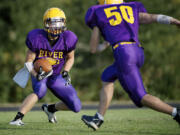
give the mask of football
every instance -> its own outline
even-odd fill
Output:
[[[34,68],[36,72],[40,72],[39,71],[40,68],[41,66],[43,71],[48,72],[52,70],[52,66],[48,60],[46,59],[39,59],[35,61],[34,64]]]

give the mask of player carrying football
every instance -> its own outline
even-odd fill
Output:
[[[25,65],[27,69],[31,74],[32,86],[34,92],[26,97],[21,106],[18,113],[15,117],[10,123],[12,125],[16,125],[20,126],[25,124],[22,121],[24,115],[33,107],[36,102],[44,97],[47,91],[48,87],[54,95],[62,101],[55,104],[48,105],[46,104],[43,105],[42,108],[48,116],[49,122],[56,123],[56,118],[54,113],[59,110],[71,110],[75,112],[79,112],[81,108],[81,103],[74,88],[70,83],[70,77],[68,73],[72,67],[74,62],[74,56],[76,44],[78,39],[76,35],[72,32],[66,29],[66,18],[64,13],[61,9],[57,8],[49,8],[45,13],[43,19],[44,25],[44,29],[35,29],[29,32],[28,36],[27,34],[26,44],[28,48]],[[43,72],[39,72],[37,73],[34,69],[33,64],[36,60],[46,58],[51,62],[52,66],[52,71],[48,72],[49,73]],[[62,75],[60,73],[63,67]]]
[[[144,52],[142,48],[138,39],[138,35],[139,23],[147,24],[155,22],[163,24],[169,24],[176,25],[180,28],[180,21],[174,18],[165,15],[157,14],[148,14],[142,3],[138,2],[128,2],[126,3],[121,0],[99,0],[100,5],[96,5],[89,8],[86,14],[85,20],[87,25],[93,30],[90,42],[91,50],[93,52],[95,52],[99,41],[99,30],[106,41],[105,43],[109,42],[112,47],[113,52],[115,61],[113,65],[111,65],[105,69],[103,73],[101,78],[103,83],[103,87],[100,94],[100,102],[98,112],[93,116],[82,115],[82,119],[86,125],[96,130],[100,127],[104,120],[104,116],[107,109],[108,108],[113,95],[114,85],[114,81],[118,79],[122,86],[136,106],[140,107],[145,106],[160,112],[172,115],[173,119],[177,121],[180,125],[180,109],[173,107],[165,103],[158,98],[147,93],[144,87],[140,72],[139,70],[142,66],[144,62]]]

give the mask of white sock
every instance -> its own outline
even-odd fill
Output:
[[[174,118],[176,116],[177,112],[177,108],[173,108],[172,115]]]
[[[104,120],[104,118],[101,114],[97,112],[96,114],[97,114],[99,119]]]

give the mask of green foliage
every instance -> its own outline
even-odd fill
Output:
[[[102,53],[93,55],[89,53],[89,42],[91,30],[85,25],[84,18],[86,12],[88,8],[96,3],[96,0],[92,0],[88,1],[84,0],[34,0],[27,1],[19,0],[0,0],[0,34],[1,32],[0,40],[1,44],[0,49],[0,65],[1,69],[0,76],[0,90],[1,88],[0,99],[1,102],[21,102],[28,93],[32,92],[31,83],[29,83],[27,88],[23,90],[12,81],[12,78],[17,71],[22,68],[25,60],[25,53],[27,49],[25,43],[26,36],[29,31],[36,28],[43,28],[42,18],[46,9],[50,7],[59,7],[64,10],[67,17],[67,25],[70,30],[76,33],[79,39],[76,51],[76,59],[72,71],[71,69],[72,83],[77,90],[81,100],[99,100],[99,92],[101,88],[101,84],[100,77],[103,70],[109,65],[113,63],[113,57],[111,49],[110,47]],[[180,70],[179,72],[180,64],[179,60],[180,56],[180,31],[174,26],[170,26],[158,24],[152,24],[148,25],[142,25],[140,28],[139,37],[145,52],[146,60],[144,65],[141,71],[145,86],[150,94],[159,96],[164,99],[176,100],[180,100],[180,90],[179,92],[180,84]],[[169,15],[180,19],[179,17],[180,11],[178,8],[180,4],[179,0],[162,0],[154,1],[140,0],[145,6],[149,13],[159,13]],[[117,81],[115,88],[115,94],[114,99],[117,100],[124,98],[125,99],[129,99]],[[46,97],[41,101],[58,101],[53,95],[48,93]]]

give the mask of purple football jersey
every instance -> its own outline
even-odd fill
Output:
[[[91,28],[94,28],[92,27],[97,26],[100,30],[102,34],[102,35],[106,41],[110,42],[111,45],[113,45],[119,42],[126,41],[130,41],[139,43],[138,37],[139,21],[139,13],[142,12],[147,12],[142,3],[138,2],[126,2],[128,3],[117,4],[97,5],[93,6],[89,8],[86,14],[85,21],[87,25]]]
[[[69,52],[75,49],[77,41],[78,40],[76,35],[73,32],[69,31],[68,30],[60,34],[59,38],[55,44],[53,45],[55,46],[51,46],[48,40],[47,33],[42,29],[35,29],[31,31],[30,31],[27,36],[26,43],[27,46],[31,51],[36,53],[36,57],[35,60],[43,58],[46,58],[52,65],[53,69],[53,73],[54,75],[59,74],[65,62],[66,56]]]

